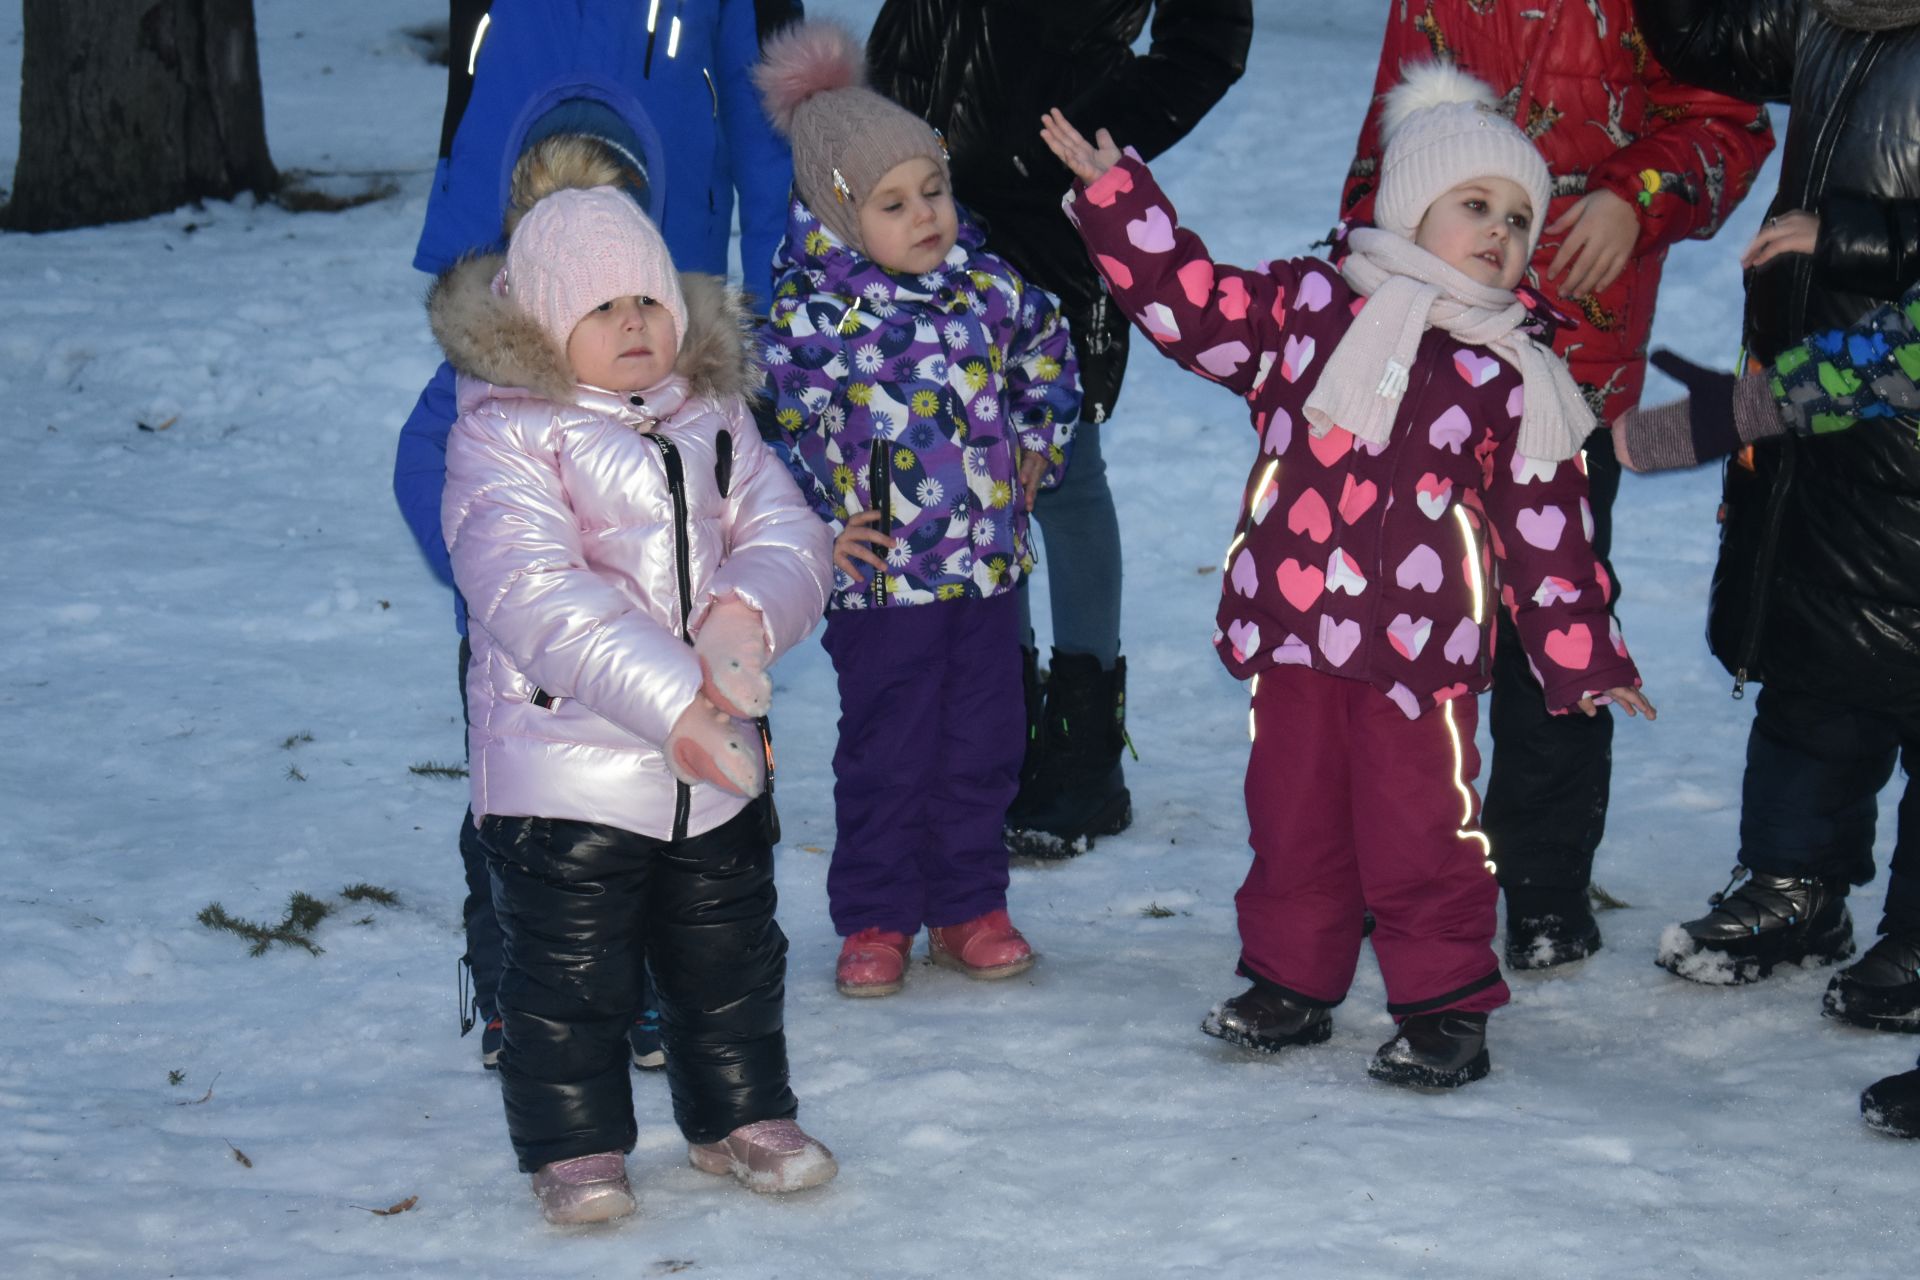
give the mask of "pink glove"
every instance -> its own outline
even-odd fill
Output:
[[[707,783],[749,799],[760,794],[765,784],[764,759],[759,735],[749,726],[721,712],[701,693],[673,725],[664,747],[669,769],[679,781],[689,784]]]
[[[765,669],[769,657],[761,612],[733,596],[713,604],[696,637],[693,648],[703,671],[702,693],[719,711],[748,720],[769,713],[773,685]]]

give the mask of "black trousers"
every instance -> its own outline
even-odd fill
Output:
[[[761,799],[718,828],[678,842],[657,840],[610,826],[560,819],[487,816],[477,825],[492,875],[492,898],[503,930],[505,963],[498,995],[505,1033],[500,1075],[509,1131],[522,1171],[583,1154],[632,1149],[636,1137],[626,1036],[641,999],[643,975],[651,962],[675,1119],[689,1143],[713,1142],[747,1122],[794,1116],[798,1107],[789,1087],[782,1014],[787,941],[774,919],[776,899],[766,800]]]
[[[1612,719],[1607,707],[1591,718],[1576,711],[1550,716],[1509,615],[1501,608],[1487,721],[1493,742],[1481,827],[1490,840],[1499,883],[1508,891],[1518,887],[1583,892],[1590,881],[1595,853],[1603,837],[1610,794]],[[1585,444],[1594,531],[1593,546],[1614,584],[1616,605],[1620,582],[1610,563],[1611,509],[1620,484],[1620,467],[1614,456],[1608,431],[1591,434]]]
[[[1891,779],[1898,759],[1909,776],[1899,806],[1882,930],[1920,931],[1920,787],[1912,777],[1920,762],[1920,720],[1862,712],[1821,698],[1767,686],[1757,696],[1743,783],[1739,860],[1744,866],[1767,874],[1843,878],[1859,886],[1872,880],[1879,793]]]

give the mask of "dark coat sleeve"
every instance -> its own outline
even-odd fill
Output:
[[[1749,101],[1787,102],[1790,94],[1803,9],[1809,0],[1634,0],[1637,21],[1650,48],[1675,79]]]
[[[1119,74],[1105,78],[1064,106],[1070,119],[1105,128],[1150,161],[1189,133],[1245,71],[1253,25],[1252,0],[1161,0],[1155,5],[1148,52],[1131,60]]]
[[[1863,193],[1837,191],[1828,193],[1819,204],[1820,227],[1814,257],[1815,274],[1822,288],[1880,298],[1895,298],[1920,280],[1920,199],[1881,197]]]

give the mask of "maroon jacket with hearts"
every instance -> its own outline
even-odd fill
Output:
[[[1243,679],[1280,663],[1373,683],[1412,718],[1454,696],[1488,687],[1495,597],[1509,609],[1553,711],[1565,710],[1585,694],[1640,682],[1607,606],[1613,587],[1590,547],[1591,518],[1582,463],[1529,461],[1515,450],[1524,389],[1518,372],[1486,349],[1429,329],[1387,444],[1370,446],[1339,427],[1312,437],[1303,404],[1362,300],[1331,264],[1314,257],[1274,262],[1252,271],[1214,263],[1141,162],[1128,157],[1089,188],[1077,185],[1066,206],[1117,301],[1166,355],[1247,399],[1261,446],[1246,487],[1239,526],[1228,548],[1216,646],[1228,668]]]

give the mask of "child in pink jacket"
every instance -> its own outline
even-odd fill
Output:
[[[1594,421],[1564,365],[1534,338],[1547,315],[1534,296],[1516,293],[1551,188],[1546,167],[1525,135],[1493,111],[1492,91],[1449,66],[1421,66],[1394,92],[1373,228],[1353,231],[1338,266],[1313,258],[1272,262],[1253,272],[1213,262],[1137,158],[1124,158],[1103,130],[1091,146],[1055,111],[1042,134],[1079,180],[1066,206],[1120,305],[1166,354],[1248,400],[1260,445],[1228,556],[1216,647],[1230,671],[1254,681],[1246,799],[1255,861],[1237,897],[1246,991],[1213,1010],[1202,1030],[1261,1052],[1326,1040],[1355,971],[1366,916],[1398,1033],[1375,1054],[1369,1074],[1394,1084],[1452,1088],[1486,1075],[1485,1015],[1509,999],[1494,952],[1495,856],[1477,826],[1476,692],[1486,689],[1495,602],[1510,610],[1553,710],[1592,713],[1602,698],[1653,716],[1606,603],[1612,588],[1593,552],[1580,447]]]
[[[807,637],[822,616],[832,573],[830,537],[757,433],[743,395],[749,385],[742,307],[712,278],[677,273],[657,230],[623,189],[565,186],[563,172],[526,162],[516,180],[551,185],[513,229],[506,254],[466,260],[440,279],[428,301],[433,328],[456,371],[460,416],[449,439],[443,525],[456,582],[469,606],[473,655],[468,671],[472,804],[505,937],[501,1077],[510,1137],[549,1222],[580,1223],[622,1217],[635,1209],[623,1158],[636,1142],[626,1038],[647,966],[656,982],[674,1111],[697,1169],[736,1176],[756,1191],[792,1191],[833,1177],[833,1156],[796,1126],[781,1023],[786,941],[774,920],[773,817],[765,771],[770,661]]]

